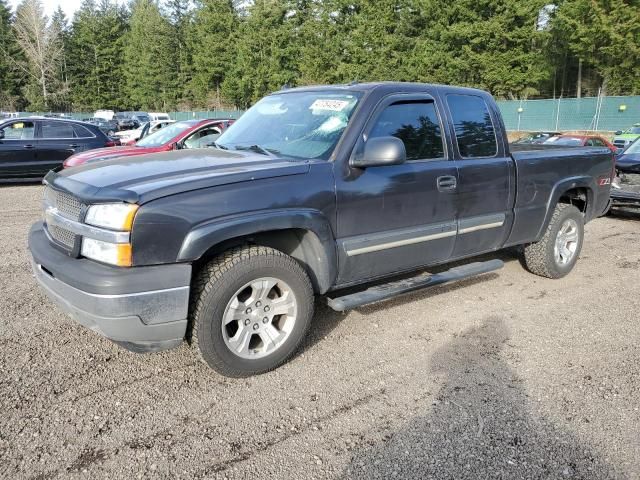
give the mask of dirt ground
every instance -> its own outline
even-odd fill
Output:
[[[587,225],[585,247],[574,273],[561,280],[546,280],[525,272],[512,251],[499,254],[507,266],[495,273],[342,314],[335,313],[318,302],[315,323],[302,351],[288,364],[272,373],[239,381],[218,376],[196,360],[188,346],[158,354],[136,355],[77,325],[51,304],[36,286],[30,272],[26,242],[29,225],[40,217],[41,186],[0,187],[1,288],[0,305],[0,478],[263,478],[286,479],[337,478],[504,478],[559,479],[640,478],[640,217],[603,217]]]

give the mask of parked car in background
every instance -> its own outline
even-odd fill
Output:
[[[118,130],[118,122],[115,120],[107,120],[103,118],[95,117],[96,118],[91,118],[86,121],[89,123],[95,125],[108,136],[111,137],[115,135]]]
[[[616,176],[612,182],[611,197],[613,208],[627,208],[640,209],[640,137],[634,140],[616,159]]]
[[[107,120],[111,120],[114,118],[115,112],[112,110],[96,110],[93,116],[95,118],[99,118]]]
[[[562,135],[562,132],[544,131],[538,132],[532,132],[524,136],[513,142],[513,143],[518,144],[541,144],[551,137]]]
[[[131,118],[135,121],[137,125],[136,128],[140,127],[143,124],[151,121],[151,118],[148,113],[144,112],[128,112],[131,114]]]
[[[158,112],[149,112],[149,116],[152,121],[155,120],[170,120],[170,116],[166,113]]]
[[[592,135],[583,135],[563,134],[555,137],[551,137],[544,141],[543,144],[547,145],[551,144],[559,146],[578,146],[607,147],[614,155],[617,151],[617,148],[607,140],[604,137]]]
[[[120,157],[128,157],[146,154],[173,150],[199,148],[208,146],[205,142],[209,139],[208,143],[212,143],[218,135],[227,129],[235,121],[232,119],[210,119],[206,120],[192,120],[176,122],[169,125],[142,139],[133,145],[111,148],[104,148],[80,153],[68,158],[64,163],[64,168]]]
[[[127,114],[127,112],[117,112],[113,118],[117,121],[118,125],[118,131],[129,130],[137,128],[137,124],[130,115]]]
[[[147,122],[135,129],[123,131],[115,133],[115,136],[121,140],[121,143],[126,145],[134,143],[140,139],[145,137],[150,134],[155,132],[171,123],[176,123],[171,120],[164,120],[162,121],[153,121]]]
[[[636,123],[630,128],[625,131],[616,131],[613,143],[620,152],[623,150],[638,138],[640,137],[640,123]]]
[[[65,159],[77,152],[82,152],[101,147],[109,147],[116,145],[95,125],[79,121],[56,119],[50,119],[42,117],[29,117],[9,120],[0,122],[0,182],[31,181],[43,178],[49,170],[60,167]]]

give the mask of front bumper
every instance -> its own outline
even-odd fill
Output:
[[[611,199],[611,207],[623,207],[640,208],[640,193],[621,190],[616,189],[615,191],[613,188],[610,195]]]
[[[32,265],[35,278],[46,293],[59,307],[84,326],[99,333],[130,350],[138,352],[159,351],[177,346],[184,340],[187,324],[191,270],[191,264],[178,264],[125,268],[112,267],[89,260],[72,258],[55,248],[47,238],[41,222],[34,224],[29,234],[29,248],[32,254]]]

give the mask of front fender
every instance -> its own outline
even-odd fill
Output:
[[[318,210],[296,208],[254,212],[219,218],[201,223],[192,228],[186,236],[179,251],[177,262],[191,262],[199,259],[212,248],[224,242],[237,238],[260,234],[266,232],[271,232],[295,229],[311,233],[310,238],[301,240],[303,244],[301,256],[305,258],[319,291],[324,292],[333,284],[337,273],[336,245],[332,230],[326,217]]]

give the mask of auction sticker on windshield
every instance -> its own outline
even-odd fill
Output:
[[[327,99],[316,99],[313,103],[309,108],[311,110],[321,110],[334,111],[338,112],[344,110],[348,106],[350,102],[345,100]]]

